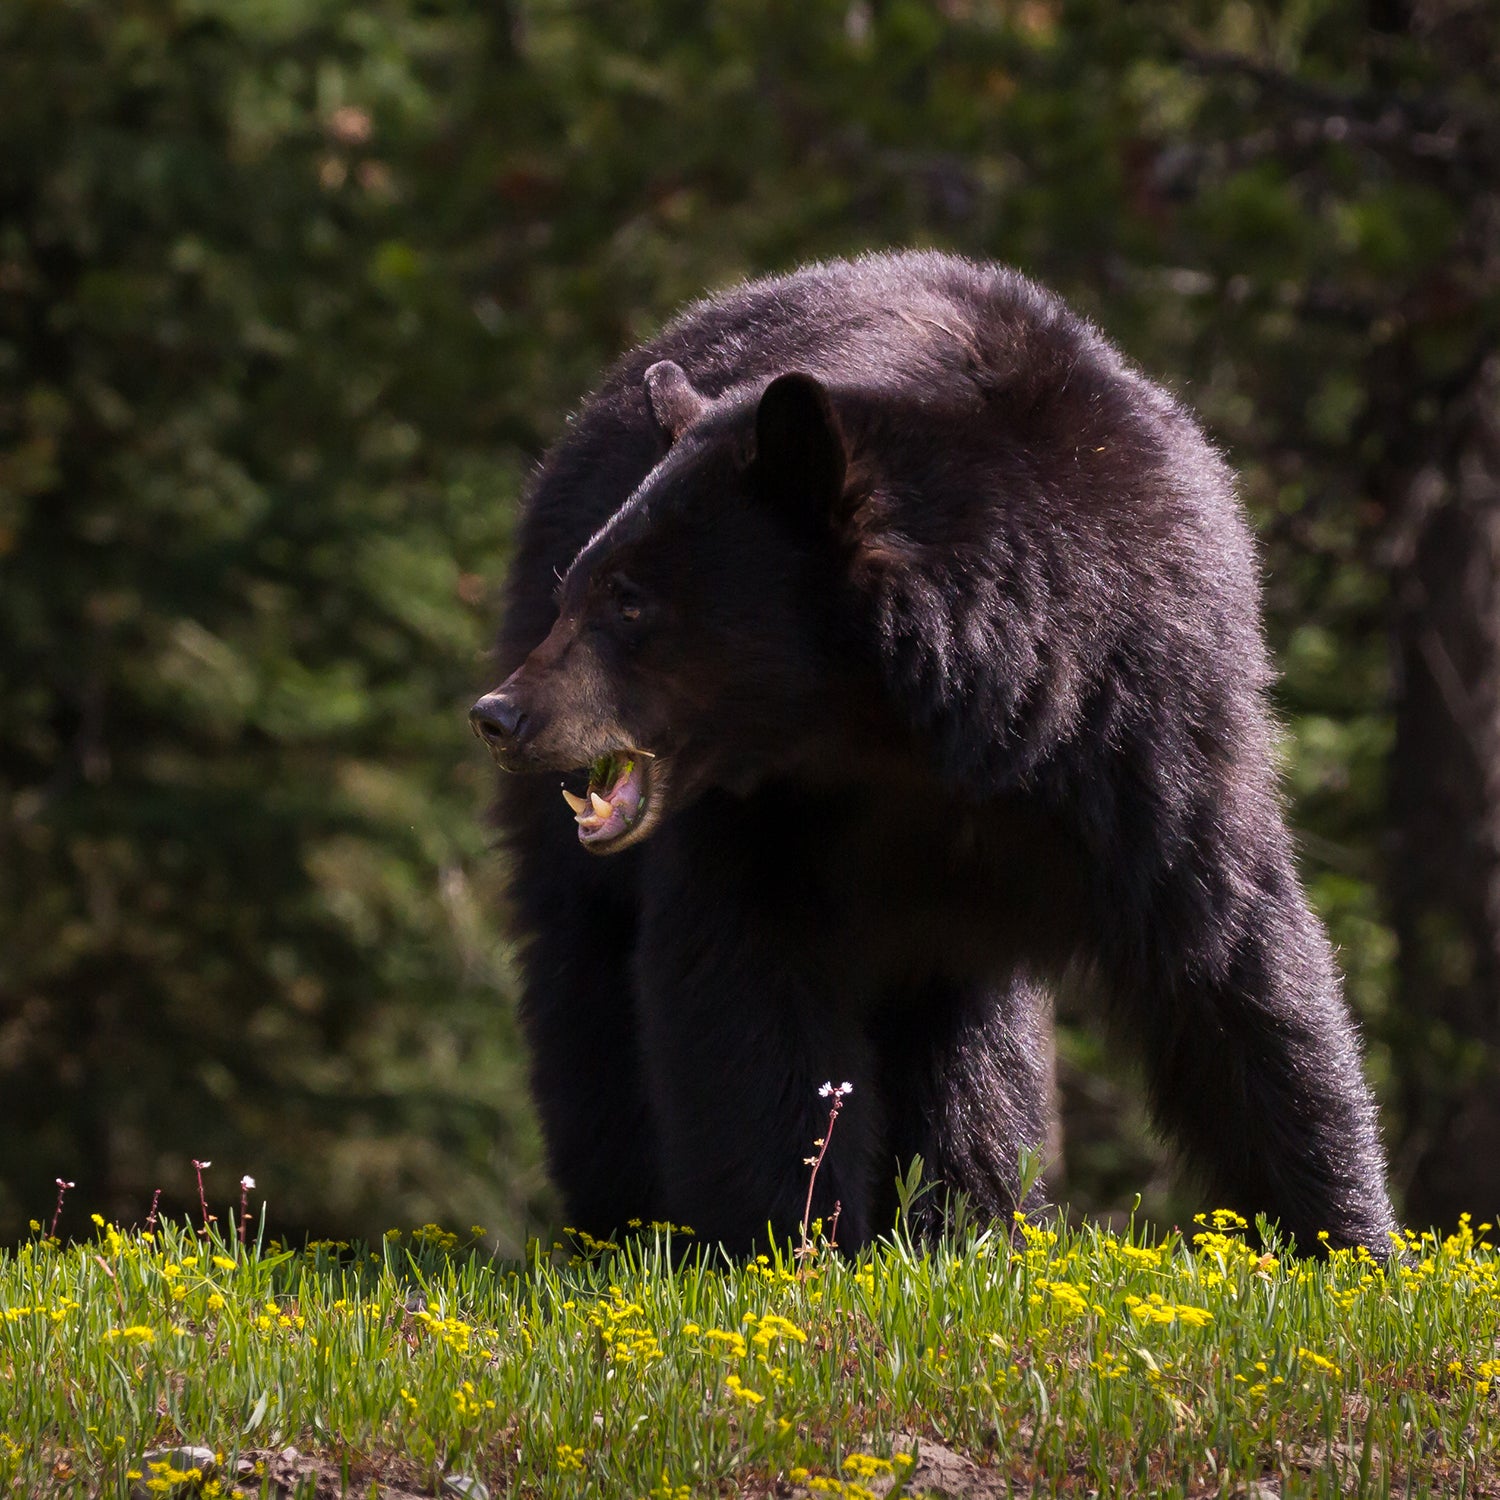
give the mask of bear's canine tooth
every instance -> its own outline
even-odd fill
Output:
[[[602,819],[607,819],[613,811],[611,804],[596,792],[590,792],[590,800],[594,813]]]
[[[582,816],[590,812],[590,804],[587,799],[572,793],[564,787],[561,794],[576,816]]]

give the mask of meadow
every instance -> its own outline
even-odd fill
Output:
[[[696,1249],[689,1227],[639,1224],[616,1246],[573,1234],[509,1263],[492,1258],[479,1225],[462,1235],[430,1225],[370,1244],[262,1242],[240,1217],[125,1231],[98,1218],[90,1241],[63,1245],[42,1228],[0,1260],[0,1492],[25,1496],[600,1495],[680,1500],[699,1495],[867,1497],[925,1493],[1118,1495],[1500,1495],[1500,1259],[1480,1224],[1445,1238],[1408,1234],[1388,1270],[1361,1251],[1310,1260],[1259,1247],[1236,1216],[1222,1211],[1164,1236],[1025,1218],[921,1247],[900,1233],[856,1258],[815,1245],[736,1263]]]

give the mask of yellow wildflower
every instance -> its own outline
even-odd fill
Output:
[[[764,1395],[745,1386],[738,1375],[731,1374],[725,1377],[726,1388],[734,1396],[750,1405],[757,1405],[764,1401]]]
[[[143,1325],[130,1325],[122,1328],[113,1328],[105,1331],[104,1338],[108,1341],[119,1339],[142,1344],[154,1344],[155,1332],[150,1327]]]

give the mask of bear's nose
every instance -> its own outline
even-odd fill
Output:
[[[527,715],[512,698],[500,691],[483,696],[470,710],[470,722],[476,734],[493,748],[503,748],[515,744],[527,722]]]

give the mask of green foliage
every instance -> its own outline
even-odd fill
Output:
[[[1338,1251],[1327,1264],[1284,1260],[1245,1245],[1236,1216],[1218,1212],[1185,1242],[1030,1223],[918,1250],[898,1239],[850,1261],[827,1250],[799,1268],[791,1250],[738,1266],[684,1253],[685,1231],[654,1225],[620,1249],[533,1251],[525,1265],[496,1263],[435,1225],[378,1244],[256,1249],[185,1227],[124,1236],[101,1220],[94,1242],[67,1249],[40,1237],[0,1257],[0,1359],[9,1399],[0,1424],[0,1484],[38,1495],[126,1495],[135,1481],[167,1482],[194,1467],[221,1492],[257,1493],[266,1476],[364,1493],[374,1484],[482,1483],[490,1493],[681,1495],[806,1486],[810,1492],[865,1500],[882,1478],[926,1491],[940,1455],[977,1459],[993,1482],[1022,1492],[1181,1495],[1228,1491],[1270,1479],[1289,1495],[1486,1492],[1496,1481],[1500,1259],[1474,1232],[1408,1240],[1409,1263],[1384,1273],[1365,1256]]]
[[[398,237],[412,229],[405,162],[384,153],[431,138],[443,115],[423,61],[468,34],[447,21],[290,3],[257,7],[21,5],[0,21],[0,85],[21,103],[0,122],[0,190],[11,207],[1,239],[3,422],[0,740],[0,992],[8,1154],[0,1210],[7,1232],[45,1204],[54,1174],[90,1183],[119,1214],[142,1215],[155,1184],[182,1192],[191,1155],[270,1175],[300,1222],[369,1225],[377,1204],[487,1211],[513,1223],[533,1189],[514,1052],[500,1003],[504,957],[488,916],[482,776],[468,755],[462,708],[483,674],[476,655],[518,485],[519,458],[484,447],[478,427],[488,336]]]

